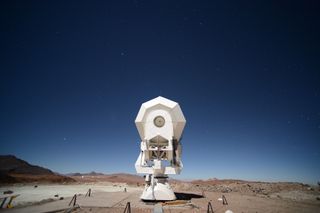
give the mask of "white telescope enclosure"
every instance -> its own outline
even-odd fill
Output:
[[[172,174],[179,174],[183,167],[181,159],[181,146],[180,141],[186,121],[178,103],[160,96],[142,104],[135,121],[141,140],[140,147],[140,153],[135,165],[137,173],[146,174],[146,188],[141,198],[147,200],[174,200],[175,198],[174,194],[167,182],[167,175]],[[169,189],[162,189],[163,187]]]

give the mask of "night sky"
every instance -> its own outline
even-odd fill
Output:
[[[184,179],[207,178],[227,178],[269,181],[297,181],[315,184],[320,178],[320,7],[319,1],[156,1],[149,0],[111,1],[10,1],[0,2],[0,95],[0,154],[13,154],[31,163],[46,167],[61,173],[93,171],[111,173],[118,172],[135,173],[134,164],[138,156],[140,139],[134,123],[135,118],[142,103],[158,96],[163,96],[179,103],[187,120],[182,141],[184,170],[181,175],[171,177]]]

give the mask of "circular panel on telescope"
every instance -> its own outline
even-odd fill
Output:
[[[165,119],[161,116],[156,116],[154,119],[154,125],[158,127],[163,127],[165,123]]]

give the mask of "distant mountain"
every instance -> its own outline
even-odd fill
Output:
[[[29,163],[16,157],[12,155],[0,155],[0,183],[6,183],[29,182],[74,182],[75,180],[69,177],[64,176],[56,174],[50,170],[39,166],[29,164]]]
[[[83,176],[83,174],[81,173],[68,173],[64,175],[68,176]]]
[[[100,173],[92,171],[93,172],[87,173],[71,173],[65,174],[68,176],[97,176],[106,175],[104,173]]]

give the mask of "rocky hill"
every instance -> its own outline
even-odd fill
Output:
[[[50,170],[39,166],[29,164],[29,163],[16,157],[12,155],[0,155],[0,183],[15,183],[38,182],[56,182],[60,183],[65,182],[76,182],[73,178],[57,174]]]
[[[0,172],[3,173],[8,173],[37,175],[50,175],[54,174],[51,170],[38,166],[32,165],[27,162],[23,160],[19,159],[12,155],[1,155],[0,158]]]

